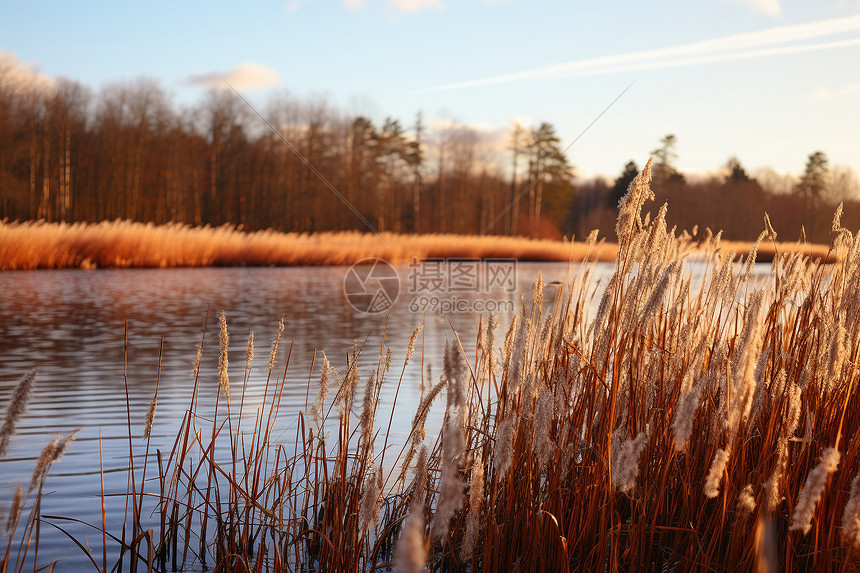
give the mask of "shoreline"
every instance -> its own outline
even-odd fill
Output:
[[[367,233],[352,231],[308,234],[279,232],[270,230],[247,232],[228,225],[217,227],[194,227],[183,224],[160,225],[122,221],[108,221],[97,223],[49,223],[42,221],[10,222],[0,221],[0,271],[56,269],[217,267],[222,266],[325,266],[350,265],[366,258],[381,258],[394,264],[431,259],[512,259],[535,262],[580,262],[586,259],[613,262],[617,254],[617,244],[601,241],[592,251],[586,242],[486,235]],[[762,242],[757,251],[756,262],[772,262],[776,252],[802,252],[812,258],[828,256],[828,246],[785,242],[775,244]],[[724,251],[733,250],[739,258],[750,252],[754,242],[720,241]]]

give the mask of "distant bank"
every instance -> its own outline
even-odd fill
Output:
[[[593,260],[614,261],[618,245],[604,242],[591,249],[585,242],[544,240],[515,237],[433,234],[419,235],[386,233],[330,232],[314,234],[285,233],[273,231],[246,232],[230,226],[212,227],[193,227],[182,224],[159,225],[121,221],[94,223],[48,223],[41,221],[15,222],[0,221],[0,270],[202,267],[211,266],[293,266],[350,265],[364,258],[377,257],[396,263],[441,258],[486,259],[510,259],[553,262],[581,261],[587,256]],[[776,249],[780,253],[800,250],[813,257],[827,257],[827,246],[777,242]],[[747,255],[753,244],[723,241],[724,251],[734,250],[738,255]],[[757,261],[772,261],[775,251],[773,243],[762,243],[758,250]]]

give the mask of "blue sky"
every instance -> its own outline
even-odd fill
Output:
[[[283,89],[300,98],[323,97],[342,111],[369,114],[379,122],[388,114],[410,125],[419,109],[428,121],[451,120],[475,126],[490,139],[501,140],[512,119],[552,122],[566,146],[633,81],[633,86],[570,148],[570,159],[583,175],[616,175],[630,158],[642,165],[661,136],[671,132],[677,136],[680,169],[687,172],[715,171],[734,154],[752,171],[767,166],[798,174],[810,152],[822,149],[835,165],[847,165],[860,173],[860,0],[719,0],[647,2],[507,0],[287,0],[239,3],[191,1],[155,2],[1,2],[0,50],[49,76],[67,76],[93,87],[142,75],[158,79],[179,106],[197,101],[213,79],[223,74],[256,105],[263,106],[269,93]]]

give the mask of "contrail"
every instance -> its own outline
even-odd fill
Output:
[[[423,92],[443,91],[533,80],[537,79],[597,75],[694,65],[842,48],[860,44],[860,38],[847,39],[787,46],[777,45],[860,31],[860,15],[858,15],[726,36],[670,47],[579,60],[486,78],[446,84],[419,90]]]

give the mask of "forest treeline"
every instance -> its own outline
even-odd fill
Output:
[[[95,221],[119,219],[157,223],[180,222],[195,225],[236,225],[249,230],[268,229],[303,232],[344,230],[518,235],[550,237],[583,236],[597,226],[612,237],[618,200],[641,165],[626,163],[615,180],[577,180],[573,159],[561,152],[565,145],[548,122],[529,127],[516,124],[501,138],[455,122],[425,122],[420,113],[406,124],[392,117],[379,121],[340,110],[320,99],[297,99],[285,93],[274,94],[259,110],[264,122],[235,92],[210,90],[196,105],[178,108],[158,82],[144,78],[108,85],[96,93],[77,81],[25,82],[13,68],[0,62],[0,220]],[[669,223],[683,229],[723,229],[725,239],[753,240],[762,229],[765,210],[784,239],[794,239],[803,232],[810,241],[829,241],[829,222],[837,202],[846,201],[843,222],[849,228],[860,228],[857,177],[849,168],[831,168],[824,152],[813,152],[799,177],[787,181],[773,174],[757,180],[733,157],[717,175],[687,180],[675,167],[678,142],[669,134],[657,142],[653,187],[659,204],[670,201]]]

